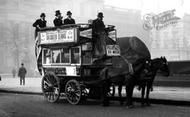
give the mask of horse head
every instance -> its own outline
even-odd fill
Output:
[[[166,58],[164,57],[159,57],[161,58],[156,58],[151,61],[151,63],[153,67],[154,70],[158,71],[159,70],[161,74],[165,76],[169,76],[170,72],[168,65],[168,62]]]

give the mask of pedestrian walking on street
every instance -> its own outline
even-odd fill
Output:
[[[16,69],[14,68],[13,67],[12,72],[13,78],[15,78],[16,73]]]
[[[25,76],[27,72],[25,66],[24,68],[24,64],[22,62],[20,69],[19,67],[18,77],[20,77],[20,85],[23,85],[21,84],[25,85]]]

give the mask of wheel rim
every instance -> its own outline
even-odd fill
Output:
[[[43,77],[42,82],[42,89],[44,96],[44,98],[49,102],[53,102],[51,103],[56,102],[57,102],[60,96],[60,86],[58,81],[58,77],[57,79],[54,75],[50,74],[47,74]]]
[[[71,79],[73,80],[69,80],[66,84],[65,89],[66,98],[69,103],[75,105],[79,103],[81,99],[81,89],[80,85],[78,81]]]

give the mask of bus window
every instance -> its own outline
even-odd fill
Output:
[[[71,63],[74,64],[79,64],[80,62],[80,53],[79,48],[71,48]]]
[[[52,63],[60,63],[60,59],[61,61],[60,56],[60,50],[52,50]]]
[[[70,57],[69,48],[63,48],[61,51],[61,63],[70,63]]]
[[[51,53],[50,49],[44,49],[43,54],[43,64],[50,64],[51,62]]]

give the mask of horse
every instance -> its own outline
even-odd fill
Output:
[[[125,83],[124,83],[126,90],[126,104],[127,108],[132,108],[133,106],[133,97],[132,99],[133,95],[133,92],[134,88],[137,84],[137,82],[139,77],[139,75],[140,77],[143,72],[145,68],[147,61],[148,60],[150,59],[148,58],[143,58],[136,60],[134,63],[133,65],[132,63],[133,73],[128,76],[125,76]]]
[[[120,99],[120,103],[121,105],[123,104],[122,95],[122,87],[123,85],[126,86],[127,101],[126,105],[128,106],[132,105],[131,100],[132,102],[132,96],[133,90],[135,85],[134,85],[136,80],[134,79],[138,78],[136,76],[141,73],[144,68],[144,65],[146,61],[146,58],[140,58],[142,59],[138,59],[133,66],[134,72],[133,74],[130,70],[125,71],[127,70],[125,69],[119,68],[112,66],[106,67],[101,71],[100,75],[101,79],[106,79],[106,82],[109,82],[109,84],[107,88],[105,86],[104,88],[108,89],[109,86],[110,88],[110,84],[113,84],[115,87],[117,84],[118,88],[118,91]],[[108,91],[109,91],[110,90],[105,90]],[[128,64],[130,63],[125,63]],[[110,92],[106,92],[108,93]],[[106,77],[108,78],[105,78]],[[115,91],[115,88],[114,89]],[[113,97],[113,94],[112,95]]]
[[[141,104],[143,107],[145,103],[148,106],[150,106],[149,96],[150,92],[153,88],[151,87],[153,87],[153,83],[156,75],[159,70],[160,70],[160,73],[165,76],[169,76],[170,73],[167,60],[165,57],[159,57],[161,58],[157,58],[150,60],[147,61],[145,67],[143,71],[139,77],[138,79],[137,77],[136,85],[139,85],[139,91],[141,88]],[[146,90],[146,98],[144,98],[145,94],[145,88]]]
[[[126,89],[126,106],[129,108],[133,107],[133,103],[132,98],[134,87],[137,86],[141,87],[142,91],[141,92],[141,104],[144,105],[144,99],[145,89],[147,89],[146,92],[146,101],[145,101],[147,105],[150,105],[149,100],[149,96],[150,90],[151,88],[157,72],[159,70],[164,74],[165,72],[165,76],[168,76],[169,74],[168,64],[166,58],[164,57],[160,57],[162,58],[156,58],[152,60],[148,58],[143,58],[136,61],[133,65],[134,73],[129,73],[129,72],[124,74],[118,73],[120,72],[116,73],[119,75],[111,76],[109,74],[116,71],[114,70],[118,68],[108,67],[107,67],[102,71],[106,71],[108,79],[107,77],[107,79],[109,83],[116,85],[118,85],[118,92],[120,99],[120,104],[123,104],[123,100],[121,100],[122,94],[121,95],[122,90],[122,86],[124,85]]]

